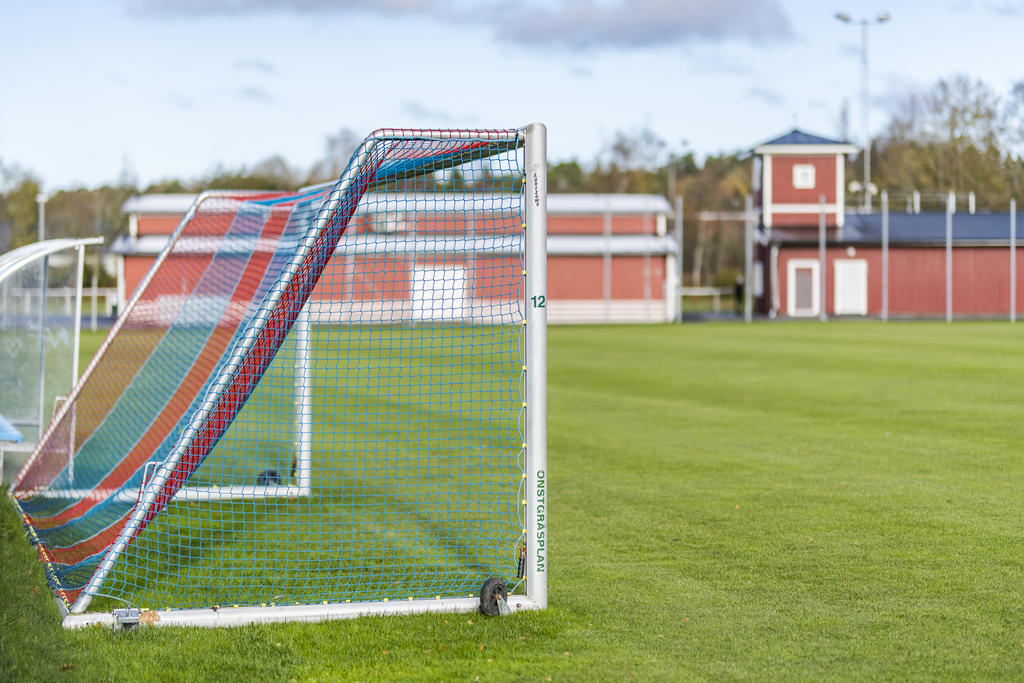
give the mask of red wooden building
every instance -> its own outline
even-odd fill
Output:
[[[791,132],[754,147],[753,186],[755,193],[755,207],[761,210],[761,227],[769,231],[775,227],[798,228],[817,227],[820,213],[819,202],[823,198],[825,202],[826,225],[833,228],[842,228],[845,221],[845,156],[858,151],[854,145],[809,134],[795,129]]]
[[[944,316],[947,312],[946,213],[891,213],[888,217],[888,282],[884,283],[882,214],[847,211],[844,202],[844,157],[857,150],[852,145],[795,130],[754,148],[753,179],[755,202],[761,218],[756,235],[753,291],[758,312],[771,316],[812,317],[823,311],[829,315],[864,316],[888,315],[914,317]],[[961,213],[952,215],[950,262],[952,314],[963,316],[1007,315],[1010,309],[1011,261],[1018,268],[1023,257],[1010,251],[1010,215]],[[823,198],[825,217],[825,262],[820,258],[819,220]],[[1024,278],[1016,278],[1016,305],[1024,304]]]
[[[760,253],[768,259],[771,283],[761,309],[769,314],[797,317],[818,315],[823,304],[827,315],[876,316],[883,314],[883,273],[882,218],[880,213],[864,214],[849,213],[842,231],[831,231],[826,235],[825,278],[821,278],[818,238],[808,235],[776,230],[766,235]],[[958,316],[1006,316],[1010,310],[1011,266],[1020,274],[1024,255],[1011,249],[1009,213],[960,214],[952,216],[950,266],[951,314]],[[896,212],[889,214],[888,283],[887,313],[893,316],[916,317],[940,317],[946,315],[946,217],[944,213],[911,214]],[[1024,310],[1024,277],[1016,277],[1016,311]],[[1024,223],[1024,216],[1017,216],[1017,225]],[[1017,242],[1022,238],[1018,227]]]
[[[548,198],[548,314],[550,322],[664,322],[674,320],[678,311],[677,246],[668,229],[672,207],[659,195],[551,194]],[[352,226],[343,239],[324,276],[347,284],[339,290],[313,292],[316,299],[329,300],[342,317],[361,302],[379,296],[367,274],[385,272],[395,296],[408,293],[413,309],[417,282],[438,274],[425,272],[431,265],[403,258],[403,245],[416,237],[417,227],[432,224],[425,208],[411,221],[388,211],[369,213],[366,206],[387,206],[387,197],[368,196],[358,209]],[[117,240],[111,249],[119,255],[118,278],[121,301],[125,301],[144,276],[195,198],[192,194],[154,194],[131,198],[123,207],[129,218],[129,234]],[[481,272],[508,272],[506,292],[488,292],[489,297],[515,296],[517,254],[495,252],[448,269],[447,277],[463,278],[451,286],[471,297],[477,297]],[[474,216],[465,213],[464,202],[433,197],[428,209],[470,226]],[[360,244],[368,239],[389,243],[386,264],[368,262]],[[473,201],[478,210],[487,211],[488,201]],[[410,206],[410,197],[403,195],[402,206]]]

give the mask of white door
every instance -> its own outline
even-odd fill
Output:
[[[793,259],[787,262],[787,315],[797,317],[818,315],[821,302],[820,287],[819,264],[816,259]]]
[[[834,306],[836,315],[868,315],[867,293],[868,272],[866,259],[836,259],[834,263],[835,280],[834,295]]]
[[[412,292],[413,314],[417,319],[433,320],[456,319],[463,318],[465,311],[466,283],[466,268],[456,267],[415,267],[412,274]]]

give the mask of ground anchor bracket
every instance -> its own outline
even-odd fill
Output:
[[[113,630],[129,630],[140,625],[140,610],[136,608],[119,608],[113,610]]]

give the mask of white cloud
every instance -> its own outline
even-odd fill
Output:
[[[609,49],[641,49],[695,43],[712,43],[732,40],[762,45],[791,42],[795,37],[789,17],[776,0],[565,0],[539,4],[488,3],[483,5],[439,0],[127,0],[129,13],[144,16],[180,16],[249,15],[269,12],[302,14],[350,13],[359,12],[387,16],[427,16],[439,21],[488,27],[496,38],[516,43],[575,51]]]
[[[456,119],[451,114],[443,110],[431,108],[416,102],[410,101],[406,101],[402,107],[402,113],[418,120],[425,120],[437,123],[451,123]]]
[[[274,67],[270,63],[263,60],[255,59],[238,59],[234,65],[237,70],[244,70],[255,71],[265,75],[272,75],[275,71]]]
[[[780,107],[785,104],[785,98],[777,91],[761,86],[754,86],[747,89],[745,93],[747,97],[760,101],[765,104]]]
[[[129,0],[127,7],[131,13],[143,15],[154,14],[191,16],[200,15],[242,15],[272,12],[318,13],[329,12],[366,11],[381,14],[395,14],[424,12],[436,5],[435,0]]]
[[[623,0],[617,2],[597,2],[593,0],[567,0],[561,4],[543,8],[534,7],[509,13],[495,31],[499,36],[517,42],[579,50],[606,48],[633,49],[685,44],[693,42],[714,42],[736,40],[758,44],[782,43],[792,40],[794,36],[789,18],[775,0],[719,0],[712,2],[697,0]]]
[[[274,101],[275,97],[266,89],[256,86],[247,86],[236,91],[236,95],[241,98],[253,102],[268,103]]]
[[[987,3],[986,6],[989,10],[999,15],[1010,17],[1018,17],[1024,14],[1024,2],[1008,0]]]
[[[754,70],[752,64],[735,59],[723,54],[709,54],[695,57],[690,61],[690,72],[698,74],[717,74],[737,76],[753,74]]]

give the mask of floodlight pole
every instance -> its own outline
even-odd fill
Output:
[[[48,256],[42,260],[40,286],[40,307],[38,320],[39,326],[39,401],[37,425],[38,429],[38,437],[40,441],[45,424],[45,365],[45,323],[47,303],[49,269]],[[36,200],[38,204],[38,241],[43,242],[45,238],[45,204],[48,196],[42,192],[36,194]]]
[[[81,244],[76,247],[76,255],[77,261],[75,285],[74,328],[71,381],[69,386],[73,386],[77,382],[79,363],[79,348],[81,327],[83,286],[84,280],[85,245]]]
[[[93,333],[97,330],[98,282],[98,272],[101,266],[102,254],[97,249],[96,261],[95,265],[92,269],[91,278],[91,308],[90,329]]]
[[[683,263],[684,251],[683,243],[684,233],[683,211],[684,207],[682,195],[676,195],[675,200],[675,231],[677,243],[677,251],[679,278],[679,284],[677,289],[673,294],[677,301],[678,307],[678,321],[683,322],[683,304],[684,298],[681,293],[684,284],[685,268]]]
[[[955,194],[951,191],[947,194],[946,205],[946,226],[945,240],[946,258],[945,265],[946,293],[946,322],[951,324],[953,315],[952,310],[953,303],[952,244],[952,236],[953,214],[955,210]]]
[[[826,214],[825,195],[819,195],[819,218],[818,222],[819,254],[819,319],[822,323],[827,321],[827,313],[826,309],[827,303],[826,293],[827,273],[826,246]]]
[[[45,426],[45,379],[46,369],[45,346],[45,324],[47,304],[49,269],[49,256],[43,258],[41,269],[41,276],[39,288],[40,300],[40,306],[38,319],[39,329],[39,394],[37,426],[38,430],[37,438],[41,441],[43,430]],[[48,196],[40,191],[36,196],[38,207],[38,242],[45,241],[45,204]]]
[[[1016,200],[1011,198],[1010,203],[1010,323],[1016,323],[1016,273],[1017,269],[1016,258]]]
[[[40,305],[38,317],[39,349],[39,379],[38,383],[39,389],[38,416],[37,423],[38,431],[37,438],[41,442],[43,431],[46,425],[45,418],[45,387],[46,365],[46,316],[49,273],[49,255],[42,259],[40,274]]]
[[[38,241],[42,241],[45,240],[45,205],[48,198],[44,192],[40,192],[36,194],[36,199],[38,206],[38,220],[37,231]]]
[[[872,25],[878,25],[888,22],[892,16],[887,12],[881,12],[872,19],[862,18],[855,23],[861,24],[862,34],[861,63],[862,67],[862,120],[865,140],[864,153],[864,177],[862,210],[866,213],[871,212],[871,138],[869,124],[869,80],[868,57],[868,28]],[[839,21],[850,24],[855,22],[847,12],[838,12],[834,15]]]
[[[752,195],[747,195],[745,202],[745,237],[744,242],[745,246],[744,275],[744,321],[748,323],[752,322],[752,309],[753,305],[751,280],[753,268],[754,213],[753,208],[753,199]]]
[[[889,208],[887,191],[883,191],[881,195],[882,211],[882,297],[881,319],[884,322],[888,321],[889,307]]]
[[[863,206],[865,214],[871,212],[871,139],[869,123],[869,88],[868,43],[868,22],[862,19],[862,117],[865,140],[864,155],[864,177]]]

